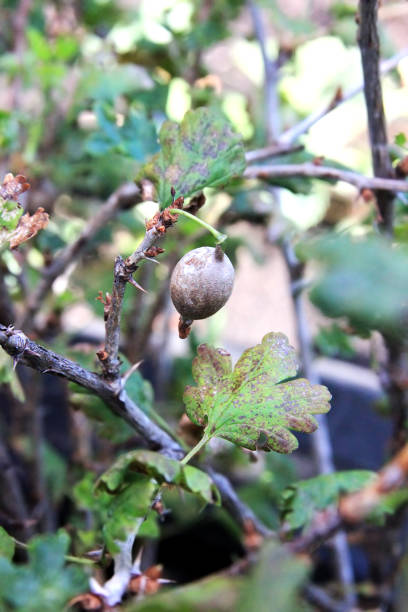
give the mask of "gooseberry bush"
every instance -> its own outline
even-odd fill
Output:
[[[404,590],[395,579],[406,558],[404,546],[407,466],[406,411],[407,162],[404,132],[388,143],[380,75],[403,65],[404,52],[385,47],[386,62],[381,64],[377,2],[337,3],[327,13],[325,37],[318,28],[319,15],[293,19],[278,6],[222,0],[211,2],[142,2],[137,9],[116,2],[44,3],[7,1],[1,15],[10,30],[2,42],[1,69],[10,94],[0,113],[3,179],[0,189],[0,373],[2,412],[0,446],[0,603],[3,610],[263,610],[270,600],[277,612],[304,610],[400,609]],[[388,420],[387,458],[371,469],[350,450],[347,469],[337,469],[335,435],[327,418],[345,408],[332,401],[330,381],[323,380],[313,353],[351,362],[368,357],[382,391],[377,400]],[[374,178],[367,176],[365,167],[313,139],[313,127],[364,89],[360,104],[366,113]],[[349,74],[316,86],[325,106],[308,114],[293,92],[317,66],[302,70],[314,43],[330,54],[332,43],[350,51],[352,69],[362,57],[357,89]],[[271,292],[257,300],[255,311],[245,312],[249,290],[242,283],[242,261],[251,256],[254,271],[273,246],[286,280],[264,276],[261,284]],[[236,51],[243,74],[257,65],[265,75],[255,92],[229,91],[228,76],[210,56],[217,51],[226,62],[228,45],[239,39]],[[295,331],[291,340],[277,326],[269,298],[284,287]],[[239,313],[235,344],[221,329],[235,303]],[[266,312],[269,324],[255,341],[240,342],[242,329],[248,338]],[[373,534],[393,553],[371,555]],[[354,421],[361,420],[356,391],[349,402]],[[363,578],[370,588],[360,588],[358,558],[369,568]],[[299,204],[314,209],[303,225]],[[406,82],[393,85],[406,95]],[[309,319],[319,328],[313,337]]]

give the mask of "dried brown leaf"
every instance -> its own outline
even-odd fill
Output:
[[[5,200],[15,200],[18,196],[26,191],[30,188],[30,184],[27,181],[26,177],[22,175],[15,176],[11,173],[7,173],[4,178],[1,186],[0,187],[0,196]]]
[[[47,226],[49,220],[49,216],[42,207],[39,207],[35,213],[31,216],[27,213],[21,217],[17,227],[12,234],[10,240],[10,248],[13,249],[17,247],[24,242],[36,235],[39,231]]]

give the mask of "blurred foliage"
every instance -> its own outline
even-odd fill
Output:
[[[125,607],[126,612],[177,612],[189,612],[193,610],[213,610],[217,612],[221,612],[233,609],[242,612],[246,612],[251,609],[263,609],[268,601],[273,601],[275,610],[281,612],[293,612],[293,610],[308,610],[307,606],[299,599],[298,592],[308,573],[307,563],[292,556],[282,547],[273,542],[268,542],[261,551],[260,560],[248,578],[214,576],[198,582],[163,593],[139,603],[132,603]]]
[[[350,336],[337,324],[333,323],[331,326],[321,327],[314,339],[315,345],[319,352],[330,357],[337,357],[343,359],[350,359],[355,356],[356,351],[353,348]]]
[[[17,565],[12,563],[4,557],[0,557],[0,601],[5,610],[14,610],[20,612],[34,612],[41,609],[45,612],[53,612],[57,610],[62,610],[70,598],[86,588],[87,581],[84,573],[79,567],[71,565],[65,567],[65,556],[68,550],[70,540],[67,533],[61,530],[57,534],[38,536],[31,539],[28,545],[29,563],[25,565]]]
[[[408,254],[405,246],[394,246],[380,236],[370,235],[363,238],[353,239],[349,236],[333,234],[321,237],[309,242],[305,242],[299,245],[297,251],[301,258],[309,260],[313,259],[318,260],[321,271],[310,293],[311,300],[328,316],[333,318],[346,317],[355,331],[365,334],[374,329],[396,338],[405,333],[406,327],[406,301],[405,290],[408,280]]]
[[[175,485],[195,495],[203,503],[219,503],[219,493],[209,476],[200,470],[191,466],[183,466],[178,462],[152,451],[138,450],[121,455],[111,467],[93,485],[91,474],[86,475],[76,486],[74,493],[80,508],[92,510],[100,522],[107,548],[111,552],[118,552],[118,542],[126,539],[131,532],[138,531],[137,524],[141,525],[162,485]]]
[[[366,470],[351,470],[330,474],[326,474],[292,484],[282,494],[282,515],[285,525],[291,530],[295,530],[309,526],[317,511],[321,511],[338,502],[341,494],[355,492],[368,484],[376,477],[376,473]]]
[[[11,561],[14,555],[15,549],[15,543],[12,537],[10,537],[3,527],[0,527],[0,557],[5,558]]]

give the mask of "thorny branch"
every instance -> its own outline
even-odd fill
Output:
[[[277,140],[280,129],[279,96],[277,87],[279,76],[279,53],[276,60],[271,60],[268,56],[266,34],[264,24],[260,10],[253,0],[248,0],[248,4],[256,36],[261,51],[265,77],[264,81],[265,99],[265,107],[266,127],[268,143],[271,143]]]
[[[163,236],[167,228],[171,227],[177,219],[174,213],[183,203],[183,198],[179,198],[173,206],[155,215],[148,223],[145,236],[138,248],[124,261],[120,256],[116,259],[114,269],[114,277],[112,294],[109,299],[105,324],[106,336],[105,349],[97,353],[100,360],[105,378],[115,380],[119,378],[120,362],[118,355],[120,338],[120,321],[125,289],[128,282],[138,288],[143,290],[133,278],[133,274],[141,261],[149,258],[149,254],[157,241]]]
[[[360,0],[358,18],[359,22],[358,41],[360,49],[364,79],[364,91],[367,113],[371,153],[374,173],[376,177],[381,177],[387,179],[392,179],[394,174],[389,155],[387,133],[379,68],[380,51],[379,38],[377,27],[378,0]],[[379,224],[381,229],[391,236],[393,229],[393,205],[394,195],[390,186],[390,191],[382,191],[377,194],[377,202],[381,218]]]
[[[283,145],[289,145],[295,141],[300,136],[309,130],[315,124],[332,111],[359,94],[363,89],[365,85],[361,84],[343,93],[340,89],[335,92],[333,98],[329,104],[314,112],[294,126],[282,133],[279,139],[279,143]],[[390,58],[381,62],[380,67],[380,74],[384,75],[396,68],[402,59],[408,56],[408,48],[405,48]]]
[[[33,342],[21,332],[0,324],[0,346],[10,355],[17,359],[20,364],[30,367],[40,372],[60,376],[78,384],[94,393],[104,401],[114,413],[119,415],[143,437],[149,447],[175,459],[181,459],[185,453],[178,443],[152,421],[145,414],[121,387],[120,380],[114,385],[110,384],[100,376],[83,368],[79,364]],[[266,535],[268,531],[248,507],[239,500],[227,478],[211,470],[211,474],[219,489],[223,503],[242,526],[250,518],[258,532]]]
[[[148,418],[145,414],[129,397],[121,387],[120,381],[115,385],[110,384],[97,374],[82,368],[79,364],[33,342],[22,332],[0,325],[0,344],[7,353],[15,358],[18,362],[41,372],[61,376],[80,385],[99,396],[113,411],[120,416],[145,438],[150,447],[157,450],[165,450],[168,456],[179,458],[183,455],[183,451],[173,439]]]

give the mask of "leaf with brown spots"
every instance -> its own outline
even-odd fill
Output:
[[[28,212],[20,218],[18,225],[10,237],[10,248],[13,249],[34,236],[42,229],[46,227],[49,220],[49,216],[42,207],[39,207],[35,213],[31,216]]]
[[[272,450],[282,453],[290,453],[298,447],[298,440],[289,430],[311,433],[317,428],[317,423],[312,415],[326,413],[330,408],[331,395],[326,387],[312,384],[305,379],[292,380],[299,370],[295,351],[282,333],[269,333],[263,338],[262,343],[244,352],[233,370],[230,356],[226,351],[202,345],[198,349],[198,355],[193,362],[193,376],[198,386],[185,388],[184,399],[187,414],[194,423],[205,427],[204,436],[207,440],[217,436],[252,450],[259,448],[266,451]]]
[[[227,184],[234,177],[241,175],[245,167],[245,155],[241,136],[235,132],[229,122],[222,113],[215,109],[201,107],[187,112],[181,124],[166,120],[161,129],[159,137],[161,149],[141,171],[140,176],[147,177],[154,182],[162,208],[169,206],[173,199],[172,192],[180,193],[186,198],[201,191],[206,187],[219,187]]]

